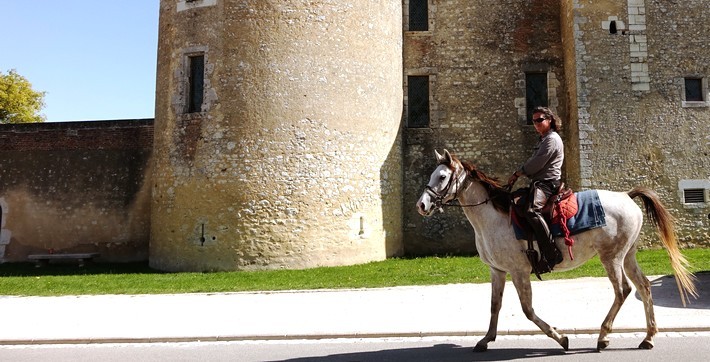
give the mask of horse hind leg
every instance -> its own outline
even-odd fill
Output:
[[[640,268],[635,257],[636,250],[634,248],[626,257],[624,261],[624,268],[627,275],[635,286],[643,302],[646,319],[647,331],[646,336],[639,346],[640,349],[652,349],[654,345],[653,339],[658,330],[655,319],[653,303],[651,291],[651,285],[648,279],[643,273]]]
[[[532,306],[532,293],[530,279],[528,273],[517,273],[512,276],[512,280],[518,294],[523,311],[527,318],[534,323],[549,337],[553,339],[561,345],[566,352],[569,348],[569,338],[558,333],[555,328],[550,327],[550,326],[536,315]]]
[[[609,344],[608,334],[612,332],[613,327],[613,323],[621,307],[630,293],[632,289],[622,269],[620,263],[602,257],[602,263],[606,270],[614,292],[615,298],[613,303],[609,311],[602,324],[598,340],[597,349],[600,350],[605,349]]]

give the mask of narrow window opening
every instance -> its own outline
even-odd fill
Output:
[[[189,56],[188,98],[188,113],[201,112],[203,103],[204,81],[204,55],[197,55],[193,56]]]
[[[407,107],[408,111],[407,118],[407,127],[412,128],[424,128],[429,127],[430,119],[429,88],[429,76],[408,76],[407,81],[408,95],[407,93],[408,99]]]
[[[705,101],[702,90],[702,79],[698,78],[685,78],[685,101],[695,101],[700,102]]]
[[[536,107],[541,106],[548,107],[548,101],[547,73],[526,73],[526,114],[527,124],[532,125],[532,119],[533,111]]]
[[[609,25],[609,30],[610,34],[617,34],[617,25],[616,21],[611,21]]]
[[[684,203],[704,203],[706,202],[705,195],[705,190],[701,188],[696,188],[698,189],[685,189],[683,190],[684,196]]]
[[[409,31],[428,31],[428,0],[409,0]]]

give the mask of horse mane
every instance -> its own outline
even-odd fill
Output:
[[[495,209],[503,213],[508,214],[511,206],[511,193],[501,185],[500,181],[496,178],[491,178],[478,169],[471,163],[467,161],[462,161],[458,160],[471,177],[481,183],[486,189]]]

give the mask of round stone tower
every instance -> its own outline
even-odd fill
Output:
[[[399,131],[402,109],[402,9],[400,1],[322,0],[161,0],[158,57],[150,255],[151,266],[165,271],[192,271],[295,268],[352,264],[384,259],[402,252],[402,173]]]

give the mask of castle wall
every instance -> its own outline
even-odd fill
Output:
[[[431,119],[428,127],[404,129],[404,219],[405,249],[408,254],[455,253],[475,253],[474,232],[460,209],[449,207],[445,213],[426,218],[419,215],[414,206],[435,167],[434,149],[447,149],[461,158],[472,162],[488,175],[497,177],[504,181],[532,153],[536,140],[534,128],[525,120],[525,72],[547,73],[550,105],[564,120],[568,117],[564,52],[561,41],[560,3],[551,1],[429,1],[429,31],[406,31],[404,35],[404,75],[428,75],[430,82]],[[562,137],[567,142],[571,136],[563,131]]]
[[[188,3],[161,0],[155,135],[155,157],[150,264],[163,270],[219,270],[308,267],[362,263],[401,254],[401,163],[399,134],[402,106],[401,3],[389,1],[308,1],[219,0]],[[197,54],[205,57],[204,103],[198,112],[188,112],[189,58]]]
[[[152,120],[132,120],[125,121],[78,122],[0,125],[0,205],[2,212],[0,243],[0,261],[25,261],[28,254],[53,252],[99,252],[103,261],[121,262],[146,260],[148,255],[148,241],[150,228],[149,161],[152,147],[153,129]]]
[[[710,127],[710,109],[707,102],[684,102],[684,77],[708,78],[710,74],[710,50],[705,32],[710,29],[704,20],[708,13],[707,1],[688,1],[669,3],[664,1],[642,0],[614,1],[574,1],[576,9],[576,42],[583,45],[585,54],[577,57],[577,65],[580,70],[577,88],[582,90],[578,99],[582,167],[581,176],[583,187],[625,191],[640,184],[656,191],[676,219],[682,246],[710,246],[710,203],[684,203],[683,189],[691,187],[710,189],[710,141],[707,131]],[[658,245],[658,238],[650,227],[645,227],[640,244],[647,247]],[[617,21],[617,34],[612,34],[609,28],[609,21]],[[706,101],[710,95],[706,88],[704,92]]]

